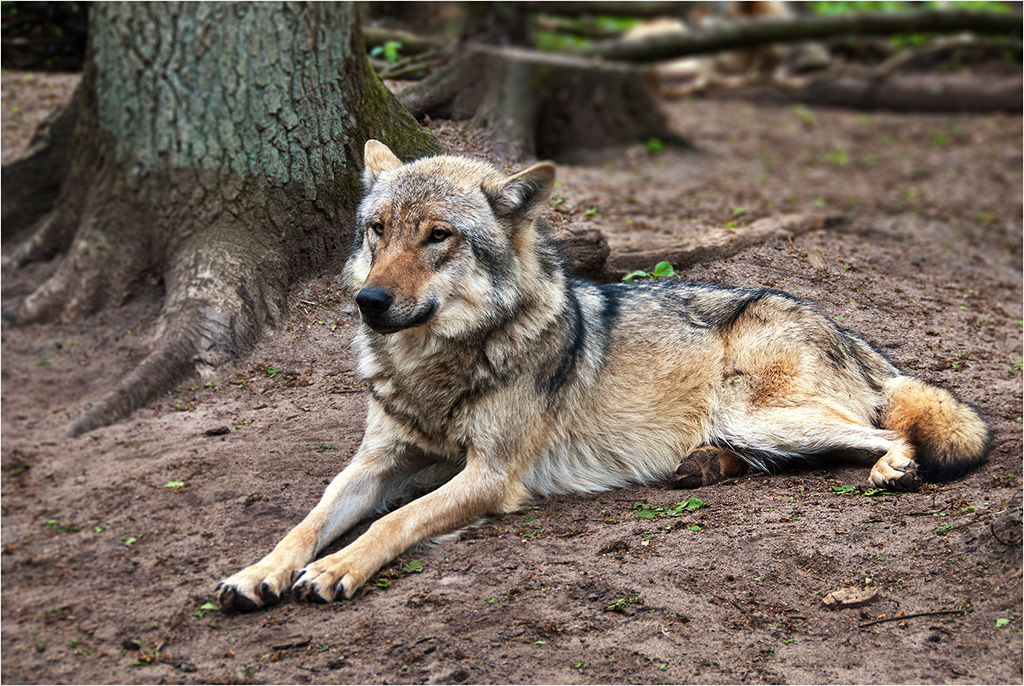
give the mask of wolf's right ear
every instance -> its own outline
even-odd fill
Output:
[[[484,182],[481,187],[498,218],[517,216],[534,216],[549,198],[555,182],[555,166],[549,162],[540,162],[512,176],[497,182]]]
[[[369,188],[381,173],[394,169],[402,165],[401,161],[386,145],[375,139],[366,140],[364,148],[364,167],[363,178],[365,186]]]

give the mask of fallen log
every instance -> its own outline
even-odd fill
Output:
[[[649,63],[687,56],[712,53],[767,44],[819,40],[839,35],[891,35],[913,33],[969,33],[1020,37],[1022,30],[1022,18],[1020,13],[1005,14],[973,11],[925,11],[892,13],[853,13],[841,15],[817,15],[738,21],[695,32],[676,32],[653,34],[641,39],[618,39],[594,43],[574,50],[578,55],[616,61]]]

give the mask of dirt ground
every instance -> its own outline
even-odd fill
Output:
[[[984,411],[995,430],[990,462],[961,480],[902,495],[867,495],[865,466],[856,464],[745,478],[685,493],[654,485],[537,501],[520,513],[493,517],[447,541],[402,555],[351,601],[312,606],[287,598],[276,608],[250,615],[225,615],[210,606],[216,581],[263,556],[311,507],[360,442],[365,405],[348,345],[357,319],[338,293],[338,268],[293,289],[288,326],[267,336],[250,355],[206,378],[197,377],[126,421],[72,440],[64,435],[72,419],[140,361],[161,293],[149,285],[121,308],[69,323],[2,329],[2,679],[4,683],[1022,683],[1022,119],[1020,115],[892,115],[708,101],[667,103],[674,127],[698,145],[698,153],[633,146],[596,154],[579,166],[562,166],[550,220],[594,223],[614,247],[664,244],[781,213],[823,210],[843,215],[839,226],[753,247],[728,259],[687,269],[686,280],[787,289],[869,339],[907,372],[946,386]],[[6,71],[3,77],[3,158],[10,159],[32,129],[32,112],[45,112],[74,83]],[[56,268],[57,261],[2,275],[2,305],[27,294]],[[457,124],[430,124],[452,150],[487,155],[486,138]],[[828,591],[851,587],[878,591],[871,605],[832,610],[821,603]],[[637,502],[670,507],[693,496],[707,505],[677,517],[638,518]]]

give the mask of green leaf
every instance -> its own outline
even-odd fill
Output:
[[[674,276],[675,272],[671,264],[665,261],[656,264],[653,273],[655,277],[669,277]]]
[[[170,489],[185,487],[185,481],[169,481],[165,484],[165,488],[172,488]]]
[[[403,570],[406,574],[422,572],[423,568],[423,563],[419,560],[413,560],[403,567]]]
[[[384,49],[385,59],[389,62],[396,62],[398,59],[398,51],[402,48],[402,43],[398,41],[387,41],[384,45]]]
[[[832,486],[831,489],[833,492],[839,495],[848,495],[857,492],[857,487],[852,485],[848,485],[836,486]]]
[[[650,274],[645,271],[641,270],[636,270],[622,277],[622,281],[627,283],[632,281],[636,278],[650,278],[652,274]]]
[[[997,628],[1001,628],[1007,626],[1011,621],[1007,618],[997,618],[995,624]]]
[[[659,138],[651,138],[646,141],[646,145],[648,152],[654,155],[661,154],[665,149],[665,145]]]
[[[708,506],[705,502],[695,497],[691,497],[690,499],[680,504],[686,511],[694,511]]]

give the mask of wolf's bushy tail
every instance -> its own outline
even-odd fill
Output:
[[[900,435],[914,446],[919,476],[929,481],[946,481],[954,479],[984,462],[987,456],[990,440],[990,427],[974,408],[956,398],[947,390],[910,377],[898,376],[887,384],[886,401],[882,409],[881,426]]]

